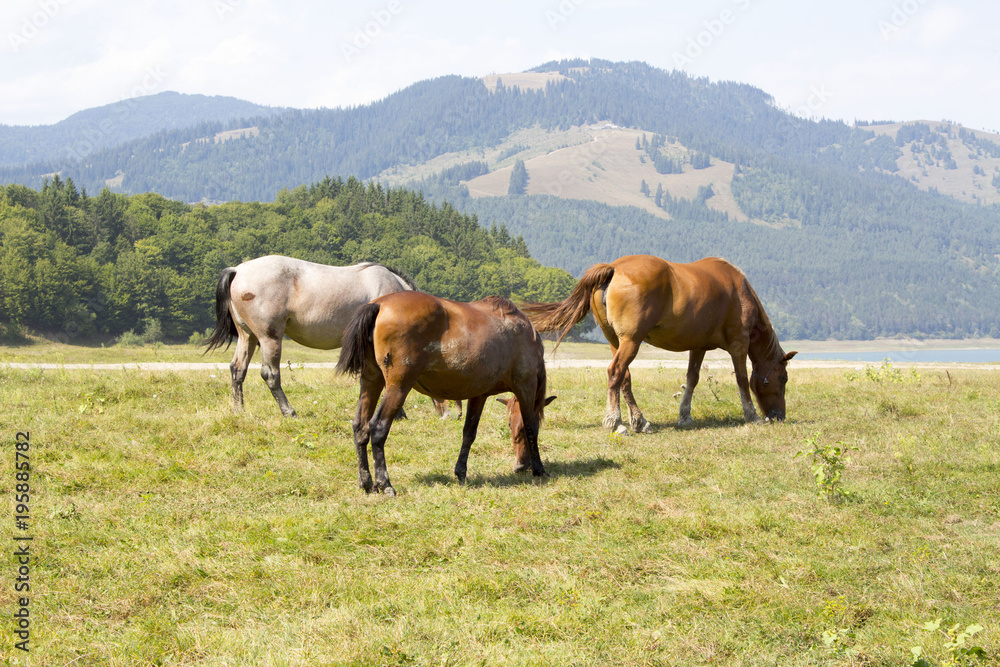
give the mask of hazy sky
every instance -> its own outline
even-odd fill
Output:
[[[579,57],[642,61],[664,69],[682,69],[693,75],[749,83],[773,95],[779,105],[797,114],[840,119],[953,120],[978,129],[1000,130],[1000,3],[966,0],[847,0],[819,3],[784,0],[714,0],[706,2],[663,0],[479,0],[356,0],[352,2],[301,0],[4,0],[0,9],[0,124],[51,124],[77,111],[134,96],[165,91],[228,95],[267,105],[313,108],[358,105],[378,99],[419,80],[450,74],[474,76],[525,70],[552,59]]]

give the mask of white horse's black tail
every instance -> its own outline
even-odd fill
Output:
[[[216,310],[217,324],[211,336],[202,344],[208,347],[203,354],[207,353],[224,345],[228,348],[232,340],[237,337],[237,330],[230,311],[230,286],[236,274],[236,269],[232,267],[226,267],[221,273],[216,292]]]

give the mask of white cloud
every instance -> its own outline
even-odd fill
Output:
[[[966,17],[960,10],[953,6],[945,5],[933,5],[928,7],[919,15],[920,37],[920,43],[924,46],[938,46],[948,42],[958,35],[966,23]]]
[[[76,111],[121,99],[143,84],[150,66],[162,73],[162,90],[235,96],[263,104],[303,107],[365,104],[417,81],[447,74],[474,76],[524,70],[549,60],[585,56],[615,60],[640,60],[669,70],[675,67],[674,53],[685,48],[690,37],[717,25],[725,8],[735,17],[688,70],[697,76],[756,84],[789,108],[805,104],[817,85],[833,92],[819,113],[830,117],[871,118],[885,111],[903,119],[948,105],[954,109],[946,114],[978,127],[997,124],[989,111],[1000,106],[1000,93],[988,74],[1000,68],[1000,55],[991,29],[1000,22],[1000,5],[963,0],[915,2],[916,10],[896,17],[903,23],[885,40],[877,26],[893,17],[894,1],[844,0],[833,15],[826,5],[723,1],[710,6],[677,0],[613,2],[609,0],[559,0],[470,3],[453,1],[371,0],[351,5],[308,0],[280,5],[274,0],[185,0],[173,3],[151,0],[11,0],[0,5],[0,28],[13,30],[45,2],[62,4],[59,12],[20,52],[13,52],[0,31],[0,123],[54,122]],[[385,14],[391,1],[399,8],[356,58],[346,59],[340,47],[361,27]],[[544,13],[563,7],[567,18],[553,31]]]

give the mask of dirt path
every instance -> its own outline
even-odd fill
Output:
[[[57,363],[1,363],[0,368],[58,370],[108,370],[175,371],[229,371],[229,363],[148,362],[144,363],[63,364]],[[899,362],[892,365],[896,368],[918,368],[922,370],[979,370],[1000,371],[1000,365],[967,363]],[[866,366],[878,366],[870,362],[835,360],[796,360],[790,362],[790,369],[800,368],[821,369],[862,369]],[[610,359],[555,359],[548,357],[545,366],[550,369],[573,368],[607,368]],[[687,369],[687,361],[682,359],[637,359],[632,362],[631,368],[652,368]],[[292,369],[335,369],[335,361],[284,364]],[[731,370],[731,362],[720,360],[707,360],[704,365],[710,368],[726,368]],[[260,363],[251,363],[250,369],[260,369]]]

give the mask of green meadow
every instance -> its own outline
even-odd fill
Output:
[[[559,397],[547,410],[539,442],[548,477],[516,476],[502,406],[490,401],[470,457],[468,485],[460,487],[451,474],[461,441],[461,422],[438,420],[427,398],[413,394],[407,404],[408,419],[394,424],[385,452],[397,498],[365,494],[358,488],[350,425],[357,389],[354,380],[293,363],[283,366],[283,384],[300,417],[284,420],[255,371],[246,380],[246,413],[231,414],[228,370],[183,371],[1,369],[5,554],[0,572],[0,664],[23,665],[889,665],[997,664],[1000,653],[1000,375],[986,368],[945,370],[872,366],[858,370],[790,367],[787,422],[745,426],[731,369],[713,361],[694,397],[694,428],[675,428],[683,369],[638,367],[632,373],[637,399],[656,430],[650,435],[615,436],[601,429],[607,385],[604,368],[551,369],[548,388]],[[13,537],[30,535],[30,654],[15,648],[19,599]],[[134,352],[64,350],[61,362],[229,360],[227,355],[195,360],[189,347]],[[30,431],[30,516],[28,529],[15,529],[15,436]],[[1,360],[31,361],[29,348],[5,348]],[[333,361],[337,353],[318,353],[308,361]]]

